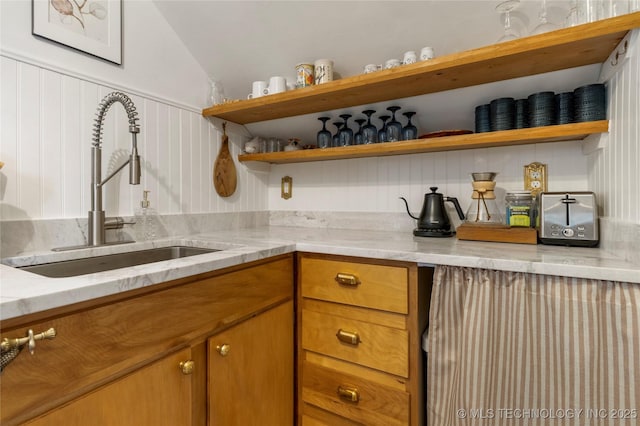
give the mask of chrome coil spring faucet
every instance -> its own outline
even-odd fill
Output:
[[[88,213],[88,229],[87,246],[99,246],[105,244],[105,229],[122,225],[121,221],[110,222],[106,220],[102,204],[102,187],[107,182],[128,164],[129,168],[129,184],[136,185],[140,183],[141,169],[140,159],[137,148],[137,135],[140,131],[137,121],[137,112],[133,102],[126,94],[119,92],[112,92],[103,98],[98,107],[93,129],[91,193],[91,209]],[[101,157],[102,149],[102,128],[107,111],[114,102],[120,102],[124,107],[128,117],[129,131],[132,136],[132,147],[129,159],[102,181]]]

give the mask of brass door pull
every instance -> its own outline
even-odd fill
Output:
[[[352,345],[357,346],[361,341],[357,332],[353,332],[345,331],[341,329],[339,329],[336,334],[336,336],[341,342]]]
[[[194,361],[192,360],[186,360],[188,361],[183,361],[179,363],[179,367],[183,375],[189,375],[193,373],[194,367]]]
[[[354,388],[340,385],[337,389],[337,395],[342,399],[347,401],[356,403],[359,402],[359,393],[357,389],[358,388]]]
[[[0,372],[2,372],[8,364],[12,362],[26,345],[33,356],[35,349],[35,342],[39,340],[52,339],[56,337],[56,331],[53,327],[46,331],[41,333],[35,334],[33,330],[29,329],[26,337],[18,338],[4,338],[0,343]]]
[[[39,340],[52,339],[56,337],[56,330],[53,328],[51,328],[46,331],[38,334],[34,334],[33,330],[29,329],[26,337],[9,339],[5,337],[0,344],[0,346],[3,352],[10,350],[14,348],[19,348],[26,344],[31,354],[33,354],[35,350],[35,342]]]
[[[336,281],[341,285],[354,287],[360,284],[360,282],[357,276],[353,274],[343,273],[338,273],[335,278],[335,282]]]
[[[222,356],[227,356],[230,350],[230,345],[228,344],[223,344],[221,345],[217,345],[216,347],[216,351]]]

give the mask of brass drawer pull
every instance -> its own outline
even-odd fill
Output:
[[[354,388],[340,385],[337,390],[337,395],[342,399],[350,402],[357,403],[359,402],[359,393],[357,389],[358,388]]]
[[[335,282],[336,281],[341,285],[354,287],[360,284],[360,282],[357,276],[353,274],[342,273],[338,273],[335,278]]]
[[[353,332],[345,331],[341,329],[340,328],[336,334],[337,337],[341,342],[356,346],[361,342],[361,341],[357,332]]]

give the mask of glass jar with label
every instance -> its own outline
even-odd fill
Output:
[[[533,195],[528,191],[515,191],[513,192],[507,192],[505,197],[506,205],[506,222],[508,226],[527,227],[532,227],[533,223]]]

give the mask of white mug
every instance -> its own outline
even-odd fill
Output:
[[[366,64],[364,68],[364,73],[370,73],[378,71],[382,69],[382,67],[381,65],[373,64]]]
[[[263,90],[264,95],[279,93],[283,92],[287,90],[286,81],[284,77],[279,76],[275,76],[270,78],[269,82],[269,86]]]
[[[319,59],[314,62],[314,70],[315,84],[320,84],[328,82],[333,80],[333,61],[328,59]]]
[[[400,60],[396,59],[390,59],[385,62],[385,69],[389,69],[397,67],[401,65],[401,64]]]
[[[264,95],[264,90],[266,89],[267,85],[266,81],[254,81],[252,84],[252,93],[250,93],[247,97],[247,99],[251,99],[260,97]]]
[[[417,56],[415,51],[408,51],[404,53],[403,64],[411,64],[416,62],[417,60]]]
[[[434,51],[432,47],[425,47],[421,49],[420,60],[424,61],[425,60],[429,60],[434,58]]]

